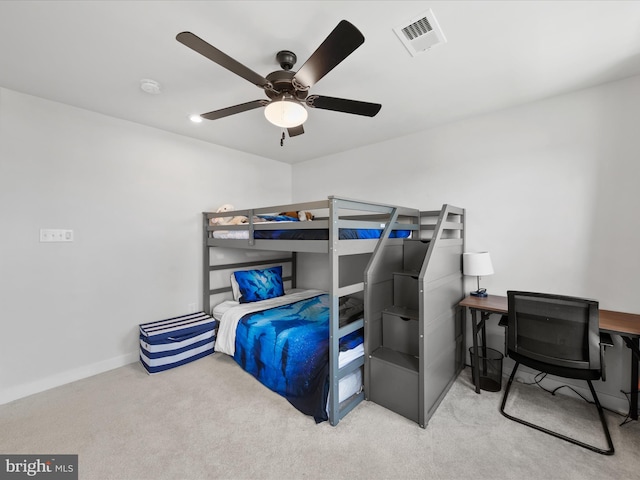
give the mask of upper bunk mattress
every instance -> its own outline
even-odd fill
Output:
[[[329,240],[329,229],[294,229],[292,230],[254,230],[254,239],[266,239],[305,240]],[[344,240],[371,239],[378,239],[382,233],[382,230],[376,229],[339,229],[339,239]],[[249,239],[249,230],[244,230],[224,231],[221,230],[213,232],[213,238],[222,239]],[[395,230],[390,233],[390,238],[406,238],[410,236],[410,231],[406,230]]]

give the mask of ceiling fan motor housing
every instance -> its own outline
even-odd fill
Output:
[[[292,69],[294,64],[296,63],[297,59],[296,55],[292,52],[287,50],[281,50],[276,55],[276,59],[279,64],[283,70],[288,71]]]
[[[293,84],[293,78],[296,72],[281,70],[270,73],[265,77],[273,85],[273,90],[267,89],[264,90],[267,96],[272,99],[279,98],[284,94],[288,94],[300,100],[304,100],[309,93],[305,90],[297,90]]]

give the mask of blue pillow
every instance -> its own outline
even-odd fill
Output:
[[[235,271],[234,275],[239,287],[240,294],[239,303],[248,303],[278,297],[284,295],[284,290],[282,276],[282,265],[261,270],[257,270]]]

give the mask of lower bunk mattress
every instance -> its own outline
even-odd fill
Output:
[[[213,314],[220,321],[216,341],[216,351],[228,354],[245,370],[270,389],[286,398],[293,406],[303,413],[312,416],[318,422],[327,420],[327,402],[329,390],[329,295],[319,290],[307,290],[252,303],[225,302],[214,309]],[[362,328],[341,339],[339,365],[343,366],[364,355]],[[345,400],[362,389],[362,373],[360,369],[340,380],[339,401]]]

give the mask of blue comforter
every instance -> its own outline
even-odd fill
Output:
[[[329,236],[329,229],[325,229],[261,230],[254,230],[254,239],[278,239],[301,240],[327,240]],[[375,239],[380,238],[383,230],[379,229],[353,229],[339,228],[339,238],[342,240],[367,239]],[[272,222],[299,222],[298,218],[281,215],[258,215],[262,220]],[[388,237],[393,238],[408,238],[411,232],[407,230],[393,230]]]
[[[292,230],[254,230],[254,239],[277,239],[281,240],[285,239],[292,240],[327,240],[329,237],[329,229],[296,229]],[[379,239],[383,231],[379,229],[351,229],[339,228],[339,239],[344,240],[371,239]],[[388,237],[393,238],[408,238],[411,232],[407,230],[393,230]]]
[[[328,390],[329,330],[329,296],[325,294],[291,304],[245,315],[237,325],[234,360],[245,370],[250,373],[266,386],[284,397],[301,412],[314,417],[317,422],[327,420],[326,405]],[[347,350],[363,342],[362,329],[341,339],[340,350]]]

